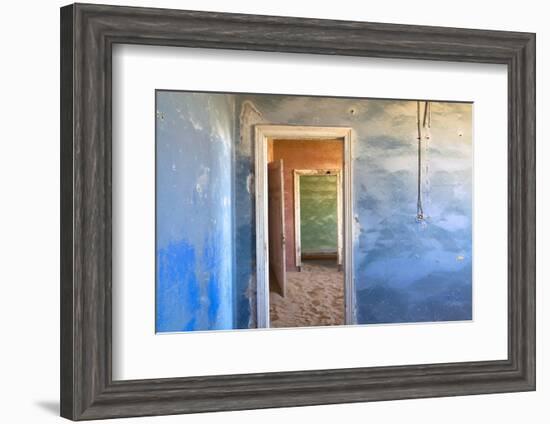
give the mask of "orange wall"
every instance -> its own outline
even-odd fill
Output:
[[[284,168],[285,204],[286,259],[287,270],[292,271],[296,271],[295,252],[294,211],[294,184],[293,171],[296,169],[342,169],[343,165],[343,144],[342,140],[274,140],[272,154],[269,151],[269,160],[276,160],[282,159]]]

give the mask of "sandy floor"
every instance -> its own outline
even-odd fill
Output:
[[[302,272],[287,272],[287,292],[284,298],[275,292],[270,292],[270,318],[272,327],[294,327],[340,325],[344,325],[344,289],[343,272],[338,272],[335,261],[311,260],[303,263]]]

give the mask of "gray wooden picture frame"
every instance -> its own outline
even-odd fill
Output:
[[[61,416],[75,420],[280,407],[535,390],[535,34],[525,33],[250,15],[76,4],[61,9],[61,322]],[[111,377],[112,194],[111,183],[111,51],[115,43],[322,54],[505,64],[508,72],[508,360],[324,370],[122,381],[113,381]]]

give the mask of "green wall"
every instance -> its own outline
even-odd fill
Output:
[[[321,252],[337,252],[337,177],[334,175],[327,176],[321,175],[302,175],[300,178],[300,215],[301,247],[302,253]]]

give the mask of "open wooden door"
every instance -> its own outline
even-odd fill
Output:
[[[284,184],[283,163],[282,159],[268,164],[268,218],[269,256],[270,278],[274,279],[279,289],[282,296],[285,296],[286,282],[286,262],[285,239],[284,204]]]

